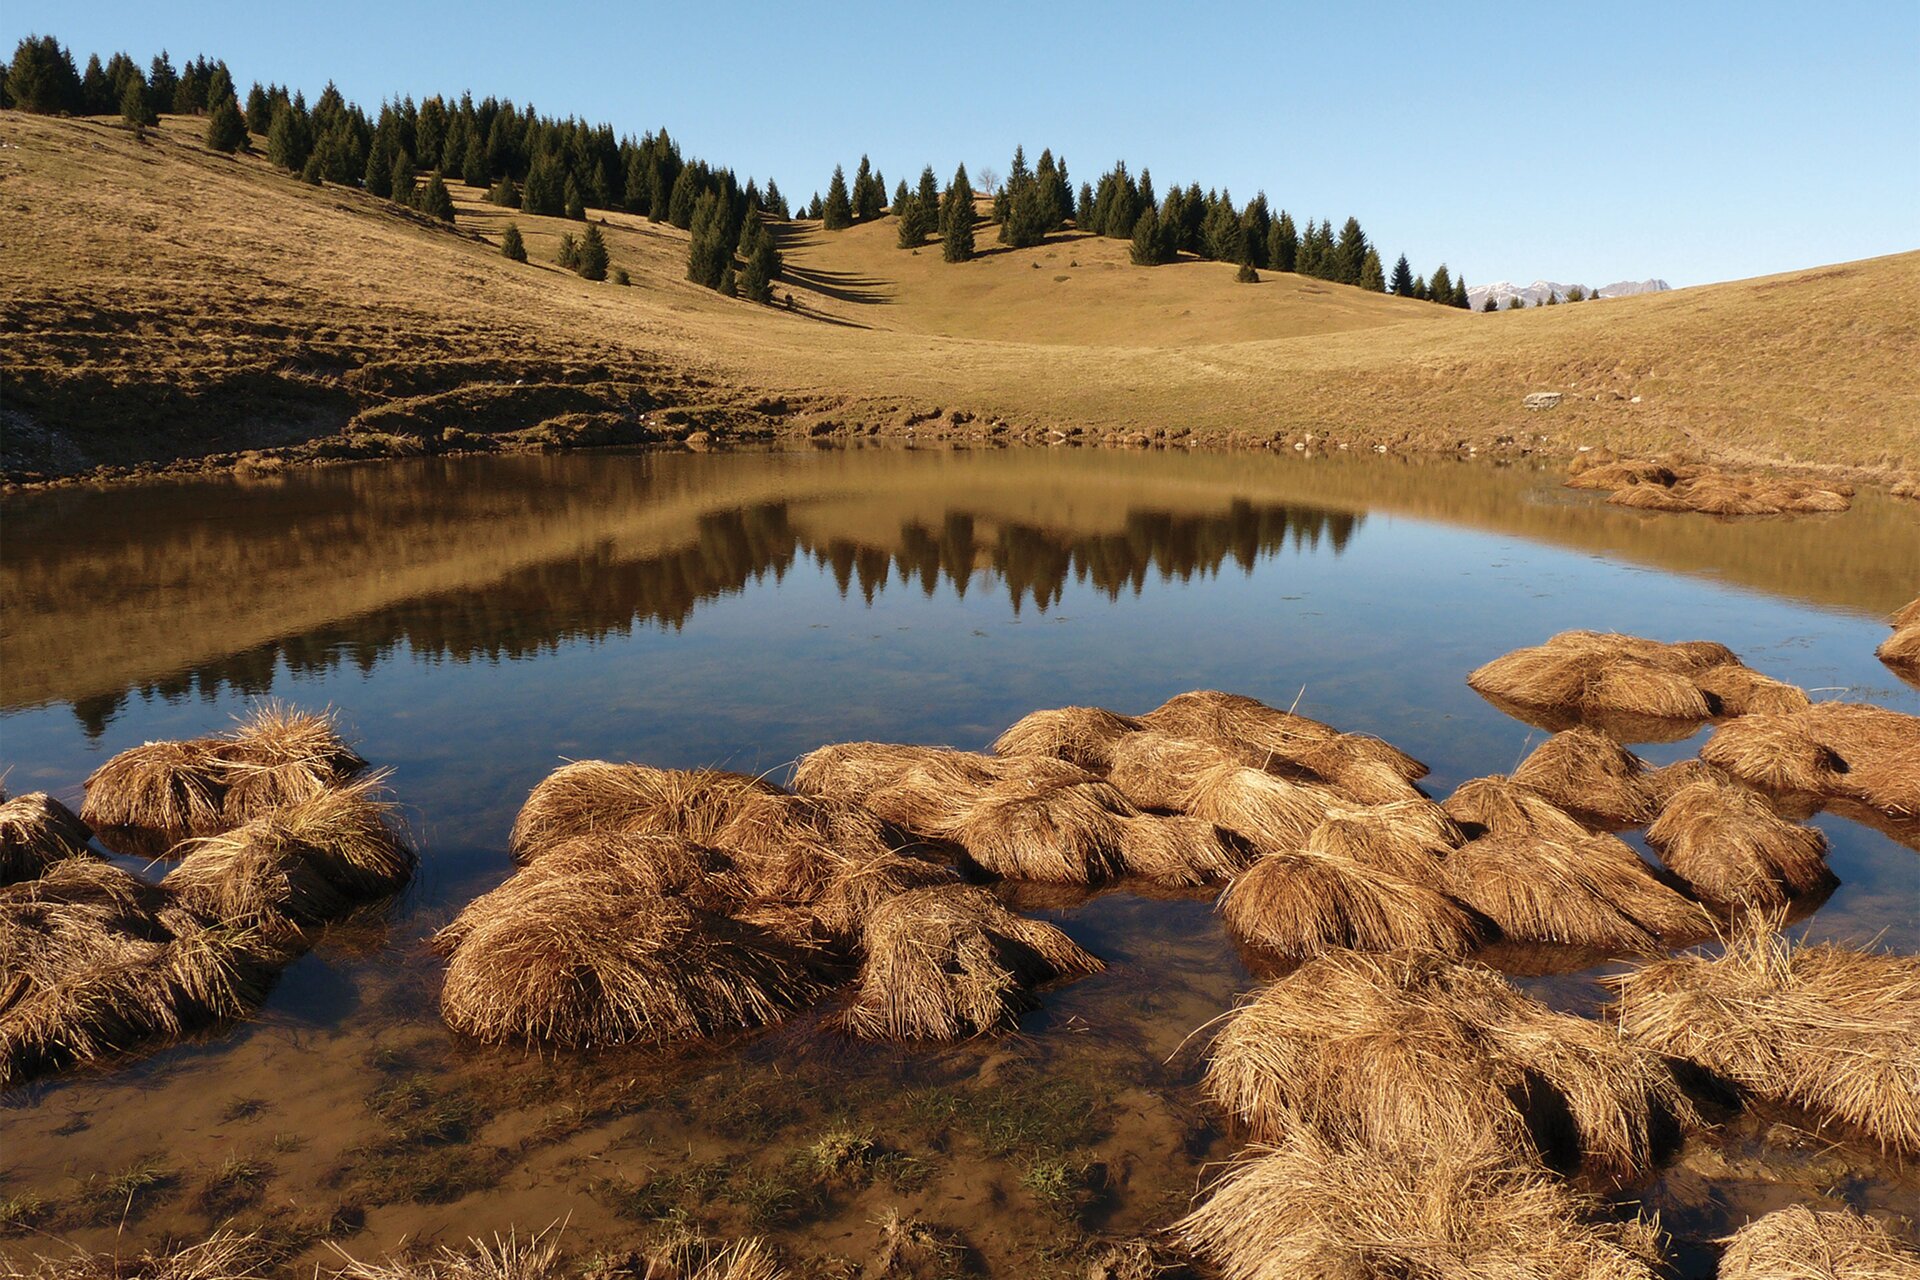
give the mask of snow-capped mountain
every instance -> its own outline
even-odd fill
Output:
[[[1509,299],[1518,296],[1526,307],[1541,305],[1552,295],[1556,303],[1565,302],[1575,285],[1536,279],[1531,285],[1521,286],[1505,281],[1468,287],[1468,295],[1472,308],[1477,311],[1482,309],[1489,295],[1495,299],[1496,308],[1505,309]],[[1663,280],[1650,279],[1642,281],[1623,281],[1602,286],[1597,290],[1578,285],[1590,297],[1611,298],[1666,291],[1671,287]]]

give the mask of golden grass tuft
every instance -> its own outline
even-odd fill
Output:
[[[1842,1205],[1820,1210],[1804,1205],[1795,1205],[1754,1218],[1725,1240],[1717,1274],[1720,1280],[1915,1280],[1920,1280],[1920,1252],[1881,1222]]]
[[[1714,704],[1716,717],[1737,717],[1759,712],[1778,712],[1802,710],[1811,704],[1808,695],[1799,687],[1770,677],[1738,663],[1731,663],[1702,670],[1695,677],[1695,682]]]
[[[1844,512],[1851,508],[1851,498],[1838,488],[1757,475],[1706,470],[1668,485],[1653,483],[1634,483],[1610,495],[1609,503],[1642,510],[1698,513],[1725,516],[1768,516]]]
[[[1412,1280],[1466,1280],[1470,1277],[1553,1277],[1557,1280],[1653,1280],[1662,1273],[1657,1226],[1643,1219],[1610,1221],[1604,1204],[1580,1195],[1485,1140],[1459,1145],[1347,1146],[1301,1130],[1276,1147],[1252,1147],[1211,1187],[1206,1202],[1170,1228],[1180,1241],[1226,1280]]]
[[[1876,655],[1883,662],[1891,666],[1908,667],[1920,665],[1920,622],[1910,622],[1899,627],[1876,648]]]
[[[1693,474],[1696,469],[1684,464],[1674,464],[1655,459],[1618,458],[1610,456],[1603,459],[1582,453],[1570,462],[1564,485],[1570,488],[1600,490],[1616,490],[1639,484],[1670,486],[1684,476]]]
[[[1750,715],[1721,725],[1701,748],[1701,758],[1747,783],[1765,790],[1847,798],[1895,817],[1920,817],[1920,718],[1867,704],[1822,702],[1798,712]]]
[[[1234,833],[1264,853],[1285,853],[1299,848],[1318,825],[1336,808],[1344,807],[1342,799],[1326,787],[1315,784],[1290,781],[1259,769],[1228,764],[1211,767],[1199,773],[1188,796],[1187,813]]]
[[[0,1063],[0,1090],[42,1073],[107,1057],[257,1008],[278,958],[250,930],[208,923],[147,882],[103,860],[69,859],[56,864],[40,877],[0,889]]]
[[[1127,735],[1114,744],[1106,780],[1140,808],[1176,812],[1186,810],[1200,777],[1210,769],[1223,766],[1261,769],[1266,766],[1261,753],[1211,740],[1174,736],[1151,729]]]
[[[893,853],[879,857],[845,864],[831,875],[813,902],[811,912],[819,925],[835,938],[858,943],[866,925],[882,902],[909,891],[960,883],[960,877],[950,866]]]
[[[217,752],[218,768],[224,786],[223,823],[232,827],[262,815],[280,805],[312,798],[327,790],[344,784],[365,770],[368,764],[341,736],[333,712],[306,713],[279,702],[263,702],[220,741]]]
[[[1899,628],[1920,624],[1920,596],[1892,613],[1889,617],[1889,625]]]
[[[442,1017],[454,1030],[486,1040],[509,1040],[583,1047],[639,1041],[660,1042],[773,1022],[823,992],[814,958],[764,929],[652,893],[643,877],[614,864],[569,875],[520,872],[501,888],[476,900],[434,941],[450,953],[441,998]]]
[[[746,798],[776,790],[762,779],[716,770],[669,770],[646,765],[583,761],[563,765],[534,787],[520,811],[509,839],[509,849],[517,861],[526,862],[541,845],[574,836],[607,831],[679,835],[708,844]]]
[[[1229,879],[1245,868],[1256,856],[1243,840],[1202,819],[1183,815],[1142,814],[1120,819],[1119,867],[1123,874],[1174,887],[1204,885]]]
[[[965,814],[974,797],[1001,777],[1000,762],[991,757],[939,747],[859,742],[826,745],[803,757],[796,767],[793,783],[795,791],[863,804],[884,820],[910,832],[945,839]]]
[[[417,855],[389,821],[393,805],[381,796],[386,774],[378,771],[358,781],[279,806],[233,830],[193,841],[162,884],[182,902],[221,920],[283,929],[321,924],[343,916],[356,903],[388,896],[405,888],[417,865]]]
[[[1760,794],[1740,784],[1701,779],[1684,785],[1670,795],[1647,832],[1648,842],[1659,852],[1664,864],[1699,896],[1715,903],[1771,909],[1784,907],[1795,899],[1827,892],[1838,882],[1825,861],[1826,839],[1819,830],[1783,820]]]
[[[1718,957],[1692,953],[1654,961],[1603,980],[1614,992],[1612,1011],[1623,1034],[1650,1051],[1696,1064],[1760,1098],[1794,1105],[1817,1117],[1851,1126],[1888,1148],[1910,1155],[1920,1152],[1920,957],[1877,954],[1827,945],[1796,945],[1769,918],[1749,913]]]
[[[1437,885],[1446,853],[1466,840],[1460,827],[1441,806],[1423,798],[1359,808],[1333,810],[1307,837],[1304,849],[1395,875],[1416,884]]]
[[[964,850],[971,861],[990,874],[1010,879],[1086,884],[1123,874],[1124,821],[1138,813],[1119,791],[1104,782],[1092,781],[1034,787],[1017,778],[990,785],[972,801],[947,834]]]
[[[75,813],[43,791],[0,800],[0,886],[38,877],[52,864],[66,859],[88,857],[92,831]]]
[[[1624,1179],[1641,1176],[1697,1117],[1668,1067],[1603,1024],[1552,1011],[1516,990],[1492,968],[1425,953],[1370,954],[1342,950],[1311,960],[1287,977],[1270,984],[1229,1014],[1211,1047],[1202,1089],[1258,1141],[1276,1141],[1306,1129],[1334,1141],[1435,1150],[1468,1148],[1484,1143],[1535,1149],[1550,1159]]]
[[[1051,924],[1014,915],[983,888],[955,885],[909,891],[880,901],[866,923],[862,937],[865,958],[852,1003],[843,1019],[848,1031],[870,1039],[953,1039],[1012,1026],[1019,1013],[1035,1004],[1030,987],[1049,980],[1095,973],[1104,966]]]
[[[1547,942],[1618,953],[1641,953],[1659,949],[1664,940],[1696,939],[1711,932],[1713,921],[1704,909],[1661,882],[1632,848],[1611,836],[1587,836],[1572,840],[1513,834],[1482,836],[1451,852],[1445,863],[1444,887],[1457,899],[1493,922],[1507,939],[1523,942]]]
[[[1597,825],[1616,828],[1636,826],[1650,820],[1657,806],[1657,795],[1649,783],[1646,762],[1599,731],[1576,727],[1551,736],[1524,759],[1511,775],[1511,781],[1535,792],[1564,811],[1595,820]]]
[[[223,830],[222,803],[224,785],[216,740],[150,742],[115,755],[85,779],[85,796],[80,815],[107,848],[142,856],[157,856],[178,840]]]
[[[37,1254],[29,1261],[23,1257],[0,1257],[0,1280],[266,1280],[273,1273],[269,1263],[278,1244],[254,1232],[241,1233],[224,1226],[215,1230],[206,1240],[167,1249],[147,1249],[131,1255],[116,1251],[94,1253],[74,1245],[65,1255]],[[518,1280],[504,1275],[485,1280]]]
[[[1523,835],[1562,840],[1579,840],[1591,833],[1583,823],[1547,799],[1499,774],[1465,781],[1442,804],[1443,811],[1470,834]]]
[[[694,905],[723,912],[755,893],[754,885],[729,852],[694,843],[678,835],[605,832],[568,838],[543,847],[518,875],[561,878],[615,866],[622,874],[632,876],[646,891],[660,896],[683,897]]]
[[[1317,720],[1276,709],[1247,696],[1205,690],[1178,694],[1139,719],[1146,728],[1175,737],[1198,738],[1252,751],[1262,758],[1303,764],[1318,751],[1328,764],[1363,758],[1384,764],[1408,783],[1426,775],[1427,766],[1380,739],[1358,734],[1344,734]]]
[[[1483,938],[1477,919],[1446,895],[1422,883],[1338,857],[1304,851],[1265,854],[1230,882],[1217,906],[1230,931],[1241,940],[1277,954],[1292,957],[1312,957],[1338,948],[1378,952],[1408,949],[1455,955],[1471,951]]]
[[[993,751],[1000,756],[1045,756],[1066,760],[1089,770],[1104,771],[1110,766],[1114,747],[1121,738],[1142,728],[1140,721],[1100,708],[1078,706],[1035,711],[1015,722],[993,743]]]

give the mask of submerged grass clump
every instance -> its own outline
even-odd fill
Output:
[[[775,790],[761,779],[715,770],[684,771],[592,760],[571,763],[553,772],[533,789],[518,815],[508,845],[516,861],[526,862],[544,847],[572,837],[611,833],[675,835],[709,844],[746,798]]]
[[[1842,1206],[1820,1209],[1798,1204],[1752,1220],[1726,1239],[1718,1270],[1719,1280],[1774,1280],[1782,1276],[1797,1280],[1920,1280],[1920,1251],[1891,1231],[1885,1223]]]
[[[1514,941],[1555,943],[1620,954],[1657,951],[1666,939],[1691,940],[1710,934],[1714,922],[1704,908],[1662,883],[1633,849],[1614,837],[1602,835],[1565,840],[1515,834],[1481,836],[1448,854],[1443,883],[1451,895],[1497,926],[1504,936]]]
[[[1825,859],[1826,839],[1817,829],[1782,820],[1762,795],[1744,786],[1703,778],[1678,788],[1667,798],[1646,836],[1668,868],[1703,898],[1720,904],[1772,909],[1830,890],[1837,882]]]
[[[1478,919],[1442,892],[1402,876],[1324,853],[1303,850],[1264,855],[1231,881],[1217,906],[1230,931],[1239,939],[1284,956],[1308,957],[1339,949],[1379,952],[1409,949],[1459,955],[1473,949],[1484,937]]]
[[[1615,993],[1612,1011],[1625,1037],[1653,1052],[1694,1063],[1758,1097],[1796,1106],[1815,1116],[1859,1129],[1886,1148],[1909,1154],[1920,1152],[1920,957],[1879,954],[1826,945],[1802,946],[1787,940],[1775,922],[1750,914],[1718,957],[1692,953],[1658,960],[1605,980]]]

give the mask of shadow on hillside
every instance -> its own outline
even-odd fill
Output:
[[[893,299],[882,288],[887,282],[876,278],[859,276],[850,273],[819,270],[801,267],[783,263],[782,277],[822,295],[846,302],[861,305],[889,305]]]

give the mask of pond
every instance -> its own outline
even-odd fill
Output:
[[[0,759],[9,793],[45,788],[77,807],[85,775],[126,746],[220,730],[261,696],[336,710],[366,757],[386,767],[424,857],[417,883],[384,914],[333,929],[282,977],[259,1019],[143,1058],[36,1084],[0,1102],[0,1204],[37,1197],[59,1236],[96,1247],[202,1236],[223,1221],[285,1237],[292,1272],[310,1273],[329,1233],[366,1258],[413,1237],[461,1238],[560,1223],[576,1256],[628,1247],[675,1221],[774,1236],[806,1274],[855,1274],[889,1209],[956,1231],[983,1275],[1084,1274],[1088,1238],[1146,1232],[1173,1219],[1236,1144],[1198,1098],[1199,1029],[1257,981],[1201,893],[1008,894],[1108,961],[1105,973],[1049,992],[1016,1034],[943,1047],[871,1046],[836,1033],[824,1007],[768,1032],[671,1049],[539,1054],[462,1042],[440,1025],[431,931],[510,872],[505,836],[528,789],[561,761],[596,757],[773,774],[824,742],[873,739],[981,748],[1028,710],[1078,703],[1140,713],[1183,689],[1227,689],[1385,738],[1430,764],[1429,794],[1511,766],[1544,735],[1484,703],[1463,680],[1482,661],[1572,627],[1723,641],[1759,670],[1830,696],[1920,712],[1920,696],[1874,659],[1886,616],[1920,588],[1920,507],[1865,493],[1845,516],[1743,523],[1621,510],[1533,468],[1343,456],[877,449],[738,453],[613,453],[409,462],[22,495],[7,500],[0,582]],[[1643,1198],[1661,1211],[1684,1268],[1711,1267],[1701,1243],[1763,1208],[1831,1189],[1859,1206],[1910,1204],[1920,1187],[1871,1152],[1800,1135],[1794,1117],[1757,1115],[1695,1145]],[[1875,829],[1822,814],[1841,888],[1797,929],[1812,936],[1920,949],[1920,856]],[[1545,963],[1519,980],[1558,1007],[1591,1011],[1594,972]],[[1693,754],[1699,738],[1638,748],[1662,763]]]

